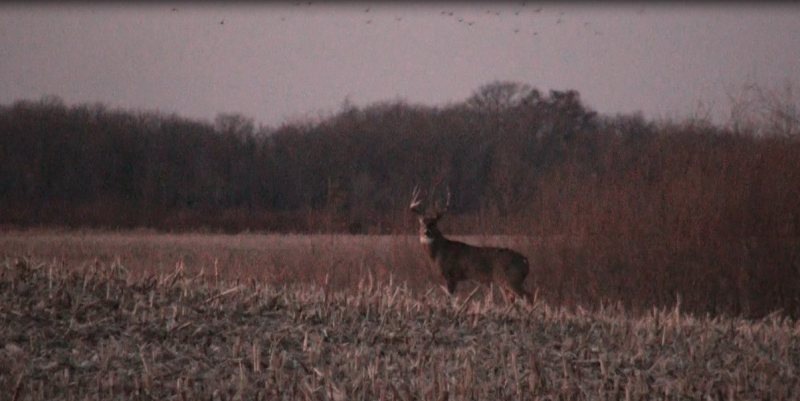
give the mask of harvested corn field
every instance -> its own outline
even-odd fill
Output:
[[[413,297],[405,287],[364,279],[357,291],[329,292],[322,286],[306,285],[275,287],[253,281],[239,285],[178,268],[168,274],[134,278],[121,264],[89,264],[77,269],[61,269],[56,263],[24,258],[6,258],[0,265],[0,377],[0,399],[303,399],[318,400],[393,399],[655,399],[790,399],[800,395],[800,325],[776,315],[756,321],[737,319],[701,319],[681,314],[679,309],[656,311],[640,318],[630,318],[617,309],[572,313],[543,304],[503,306],[465,296],[447,299],[438,289]]]

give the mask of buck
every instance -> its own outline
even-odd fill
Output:
[[[506,292],[511,291],[515,297],[521,297],[530,303],[531,295],[522,287],[529,271],[529,265],[526,257],[510,249],[493,247],[479,247],[446,238],[437,227],[438,221],[447,211],[450,206],[450,191],[447,189],[447,198],[445,207],[441,210],[436,209],[432,217],[426,215],[422,208],[419,188],[415,187],[410,205],[410,209],[418,218],[420,226],[420,241],[429,258],[446,280],[447,290],[451,295],[455,292],[457,284],[461,281],[472,280],[487,284],[494,283]],[[508,301],[508,297],[503,293],[504,298]]]

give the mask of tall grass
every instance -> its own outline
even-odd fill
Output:
[[[722,313],[762,316],[779,309],[795,317],[800,310],[800,142],[778,137],[755,138],[708,131],[701,127],[686,126],[679,131],[668,127],[652,136],[637,139],[641,142],[627,153],[605,152],[590,173],[567,168],[552,180],[544,182],[537,206],[542,231],[567,233],[584,239],[581,249],[563,252],[560,258],[541,263],[557,265],[567,279],[546,283],[544,287],[564,288],[566,302],[593,303],[603,299],[618,300],[631,307],[666,306],[676,303],[679,296],[687,309],[700,313]],[[610,149],[625,149],[612,143]],[[626,141],[623,136],[612,141]]]
[[[751,240],[745,243],[715,245],[711,240],[698,243],[671,243],[668,238],[651,236],[637,239],[629,236],[576,235],[539,237],[521,236],[453,236],[472,244],[510,247],[528,256],[532,266],[525,288],[552,304],[593,309],[602,304],[620,304],[632,313],[645,313],[653,307],[672,307],[680,302],[685,312],[752,316],[764,316],[776,310],[791,315],[792,309],[780,309],[784,305],[794,305],[793,277],[780,271],[797,262],[797,241],[791,239]],[[118,263],[127,267],[133,276],[140,278],[162,274],[179,266],[188,271],[226,280],[261,281],[276,285],[311,284],[338,291],[353,291],[365,277],[384,283],[406,284],[412,293],[418,294],[444,283],[428,261],[415,236],[285,235],[240,234],[236,235],[189,234],[163,234],[148,232],[24,232],[4,232],[0,237],[0,256],[15,258],[38,257],[69,270],[87,265]],[[465,296],[475,285],[459,286],[460,295]],[[741,266],[739,271],[726,270],[728,266]],[[489,293],[485,290],[477,293],[478,299]],[[739,252],[728,253],[734,244]]]

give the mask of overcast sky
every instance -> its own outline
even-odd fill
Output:
[[[800,89],[800,5],[785,3],[759,4],[721,3],[697,6],[666,3],[470,3],[303,3],[172,3],[0,4],[0,103],[9,104],[19,99],[37,100],[45,95],[58,95],[68,104],[101,102],[115,108],[161,111],[211,121],[219,113],[240,113],[268,126],[337,112],[346,98],[358,106],[401,99],[413,104],[440,105],[465,100],[475,89],[496,79],[527,83],[543,91],[576,89],[589,107],[602,113],[643,112],[647,118],[682,118],[711,110],[716,120],[724,120],[729,108],[728,96],[749,82],[768,88],[792,86]]]

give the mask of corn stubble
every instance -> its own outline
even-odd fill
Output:
[[[775,315],[756,321],[734,318],[697,319],[678,310],[655,310],[639,318],[628,317],[618,308],[570,312],[541,303],[504,305],[467,297],[448,298],[438,288],[414,297],[405,286],[383,283],[367,275],[355,290],[334,292],[321,285],[271,286],[254,281],[237,285],[203,273],[190,273],[179,263],[172,272],[146,277],[133,277],[121,263],[92,263],[64,270],[58,262],[6,257],[0,265],[0,382],[2,400],[55,399],[280,399],[339,400],[378,399],[394,400],[495,399],[785,399],[800,395],[800,325]]]

